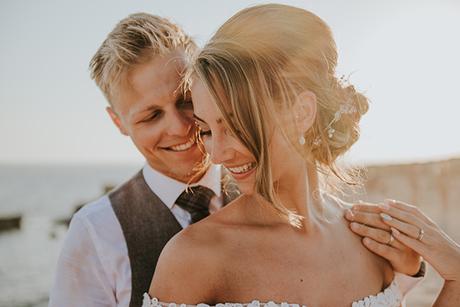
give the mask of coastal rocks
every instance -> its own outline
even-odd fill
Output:
[[[5,231],[11,230],[20,229],[21,225],[22,216],[20,215],[16,215],[14,216],[10,216],[0,217],[0,232]]]

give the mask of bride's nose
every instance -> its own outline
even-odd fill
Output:
[[[232,159],[234,155],[234,149],[232,148],[230,140],[224,135],[213,135],[211,146],[210,154],[211,162],[215,164],[222,164]]]

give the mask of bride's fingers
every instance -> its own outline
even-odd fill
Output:
[[[390,261],[391,262],[395,262],[401,256],[401,252],[397,249],[389,245],[380,243],[370,238],[366,237],[362,239],[362,241],[365,246],[371,251],[376,254]]]
[[[397,219],[402,222],[415,226],[420,229],[426,227],[425,223],[420,219],[418,217],[411,213],[387,204],[384,204],[379,206],[382,210],[382,212],[389,216],[390,216]],[[388,220],[385,220],[386,224],[388,224]]]
[[[391,230],[393,235],[396,239],[412,249],[416,252],[423,257],[427,254],[427,246],[420,241],[421,240],[414,239],[400,232],[397,229],[393,228]]]
[[[388,226],[393,227],[397,229],[407,235],[415,239],[416,238],[420,235],[420,229],[422,228],[411,224],[403,222],[385,213],[381,213],[380,215],[383,222],[387,224]]]
[[[387,199],[384,203],[387,204],[392,207],[405,211],[410,214],[416,216],[420,219],[429,224],[433,224],[434,222],[421,211],[420,211],[418,207],[411,205],[401,201]]]
[[[382,221],[381,216],[377,213],[373,213],[350,210],[346,210],[345,217],[348,221],[352,222],[356,222],[362,224],[389,231],[390,229],[388,225]]]
[[[381,212],[380,207],[379,209],[378,204],[368,203],[370,202],[364,202],[360,201],[359,203],[355,204],[353,204],[352,209],[354,211],[366,212],[371,213],[377,213]]]
[[[411,205],[402,201],[390,199],[386,199],[385,198],[384,203],[397,208],[401,210],[405,211],[409,213],[413,213],[416,206]]]
[[[379,243],[387,245],[391,245],[391,247],[401,250],[403,250],[407,247],[392,238],[389,232],[364,225],[354,222],[353,221],[350,225],[351,230],[355,233],[361,236],[370,238]]]

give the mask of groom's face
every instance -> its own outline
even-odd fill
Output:
[[[184,182],[188,181],[194,167],[202,158],[202,151],[197,145],[195,139],[195,127],[193,117],[193,108],[190,98],[183,97],[182,91],[178,89],[181,79],[180,73],[183,69],[183,53],[178,51],[165,56],[157,56],[144,63],[135,66],[127,72],[112,100],[112,107],[108,111],[114,122],[123,134],[130,136],[135,145],[145,158],[151,167],[170,177]]]

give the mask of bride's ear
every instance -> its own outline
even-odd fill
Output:
[[[316,96],[312,91],[306,90],[299,94],[297,97],[294,108],[294,113],[296,121],[297,129],[303,134],[312,126],[315,120],[317,111],[317,101]]]

